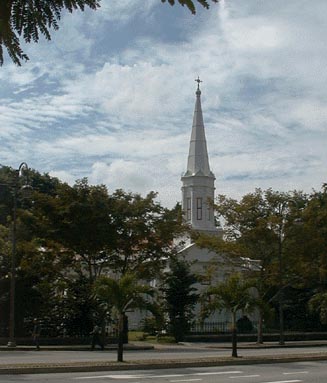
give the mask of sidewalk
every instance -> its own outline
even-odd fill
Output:
[[[124,345],[124,350],[131,350],[135,351],[140,350],[140,351],[157,349],[160,350],[169,350],[173,348],[184,349],[197,349],[201,348],[208,349],[231,349],[232,347],[230,342],[181,342],[177,344],[171,343],[156,343],[154,344],[140,341],[136,341]],[[237,349],[254,349],[287,348],[302,347],[300,348],[309,347],[327,347],[327,340],[314,340],[310,341],[293,341],[285,342],[285,345],[279,345],[278,342],[265,342],[261,344],[254,342],[238,342]],[[90,351],[90,345],[41,345],[41,349],[44,351]],[[0,345],[0,351],[35,351],[35,346],[30,345],[26,346],[17,345],[15,348],[10,348],[5,345]],[[116,350],[118,345],[112,344],[107,344],[104,350]]]
[[[91,349],[90,345],[41,345],[41,350],[44,351],[90,351]],[[136,343],[131,343],[124,345],[124,350],[151,350],[155,347],[151,344],[147,344],[144,342],[134,342]],[[29,345],[25,346],[18,345],[14,348],[7,347],[6,345],[0,345],[0,351],[13,351],[11,352],[20,351],[35,351],[35,346]],[[116,350],[118,345],[113,344],[109,344],[105,346],[105,350]],[[0,355],[1,358],[1,352]]]
[[[305,342],[291,342],[283,346],[276,344],[268,344],[260,345],[249,343],[239,343],[239,350],[246,349],[263,349],[275,348],[277,352],[272,355],[264,355],[264,352],[257,356],[250,355],[233,358],[229,356],[201,356],[201,350],[230,349],[230,345],[226,343],[220,344],[203,343],[159,344],[153,345],[142,342],[136,342],[132,344],[126,345],[125,350],[149,350],[154,349],[162,352],[162,358],[158,359],[151,359],[151,355],[140,355],[140,359],[119,363],[112,360],[108,362],[108,353],[100,351],[90,352],[89,347],[81,346],[53,346],[43,347],[40,352],[36,352],[34,347],[19,347],[15,349],[11,349],[1,345],[0,349],[7,358],[9,353],[10,362],[0,364],[0,375],[7,374],[22,374],[45,373],[100,371],[156,369],[215,366],[254,364],[305,361],[327,360],[327,350],[319,351],[315,353],[292,353],[291,349],[295,347],[320,347],[327,346],[327,341],[307,341]],[[82,351],[89,351],[79,360],[70,360],[69,356],[65,355],[59,362],[55,362],[55,358],[47,362],[41,362],[37,360],[42,351],[63,351],[67,352]],[[17,351],[24,351],[24,356],[27,350],[30,357],[30,361],[22,363],[19,362],[19,358],[10,358],[14,356]],[[199,350],[198,356],[193,358],[183,358],[183,352]],[[181,352],[177,358],[165,357],[164,353],[173,350],[180,350]],[[281,349],[290,348],[290,352],[286,354],[277,353]],[[91,360],[94,355],[101,356],[101,360]],[[105,349],[111,351],[116,348],[113,346]]]
[[[265,342],[261,344],[254,342],[238,342],[237,347],[239,349],[263,349],[278,348],[311,347],[327,347],[327,340],[310,340],[308,341],[288,341],[283,345],[281,345],[277,342]],[[230,349],[232,348],[231,343],[218,343],[198,343],[207,348],[219,348]],[[183,344],[188,345],[195,344],[193,343],[184,342]]]

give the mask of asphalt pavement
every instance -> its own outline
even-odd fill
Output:
[[[231,358],[230,343],[194,343],[168,344],[158,344],[152,345],[141,341],[126,345],[124,356],[125,362],[121,363],[116,362],[116,352],[114,346],[103,351],[99,350],[91,351],[89,347],[83,346],[49,346],[41,348],[41,351],[37,351],[32,347],[27,346],[10,349],[5,346],[0,346],[0,374],[15,374],[90,371],[102,371],[150,369],[163,368],[218,366],[290,362],[327,360],[327,341],[308,341],[304,342],[290,342],[283,346],[273,343],[258,345],[254,343],[239,343],[239,358]]]
[[[263,364],[205,367],[174,368],[169,370],[165,369],[147,370],[142,370],[95,372],[71,372],[52,374],[8,375],[3,375],[0,377],[1,383],[26,383],[28,382],[39,383],[88,382],[101,383],[105,382],[112,383],[122,382],[129,383],[182,383],[180,382],[215,383],[238,382],[245,383],[326,383],[326,373],[327,361],[317,361],[315,362],[306,362]]]

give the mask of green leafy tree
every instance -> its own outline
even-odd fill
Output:
[[[9,300],[9,275],[10,271],[11,249],[11,245],[9,241],[9,231],[7,227],[0,225],[0,320],[1,336],[6,336],[7,334],[3,331],[7,326],[8,319],[9,315],[9,308],[8,304]]]
[[[47,280],[53,287],[55,296],[58,283],[64,283],[67,291],[65,300],[54,304],[53,310],[66,307],[73,298],[82,302],[74,306],[79,310],[83,307],[83,302],[89,302],[93,310],[97,307],[92,302],[91,285],[102,274],[113,273],[124,274],[130,272],[137,273],[140,278],[150,278],[165,266],[165,260],[174,250],[175,246],[173,240],[175,235],[183,230],[178,206],[172,210],[163,208],[155,201],[156,193],[150,193],[144,198],[137,194],[129,193],[119,190],[110,195],[104,185],[94,186],[89,185],[87,179],[78,180],[73,187],[54,180],[45,175],[43,179],[36,173],[32,178],[35,191],[32,217],[28,222],[30,229],[39,240],[40,251],[28,257],[37,265],[36,270],[43,265],[43,272],[38,273],[44,277],[40,285],[40,292],[50,293],[43,287]],[[82,290],[90,296],[83,297],[74,290],[71,281],[85,280],[87,277],[90,289]],[[102,310],[98,309],[93,315],[100,315]],[[71,310],[65,317],[74,317]],[[64,322],[74,323],[72,319]],[[53,298],[44,300],[53,302]],[[53,266],[53,273],[49,272]],[[28,261],[25,266],[28,270]]]
[[[191,272],[189,263],[185,259],[181,259],[176,256],[171,259],[169,265],[169,272],[164,277],[164,284],[161,290],[164,295],[165,309],[168,315],[169,321],[169,331],[174,337],[176,342],[183,341],[185,334],[189,331],[193,317],[193,310],[199,296],[196,292],[198,290],[193,286],[198,280],[196,276]]]
[[[44,319],[50,327],[59,328],[64,323],[73,323],[68,317],[68,312],[73,316],[79,315],[66,310],[68,299],[63,297],[61,286],[63,284],[69,289],[72,285],[72,280],[80,280],[85,277],[83,273],[78,273],[82,267],[81,262],[77,263],[76,249],[69,245],[68,240],[69,234],[63,230],[63,226],[67,225],[67,221],[63,221],[62,217],[67,217],[69,208],[67,194],[74,189],[55,178],[40,174],[30,169],[29,174],[29,182],[33,188],[32,201],[24,201],[17,190],[17,201],[16,240],[17,244],[16,265],[16,286],[17,290],[16,299],[16,319],[17,335],[22,334],[29,329],[24,329],[24,323],[28,323],[34,317]],[[1,210],[6,216],[1,219],[7,227],[8,233],[8,241],[11,242],[12,208],[13,203],[12,188],[12,181],[15,171],[7,167],[1,167],[0,172],[0,183],[6,186],[5,193],[0,195],[0,204]],[[6,289],[4,299],[8,302],[8,295],[9,287],[5,280],[2,287]],[[81,298],[81,294],[77,294],[72,302],[81,299],[81,303],[88,300],[87,297]],[[9,304],[4,302],[5,306],[1,313],[5,317],[5,324],[8,316],[5,308]],[[74,201],[76,194],[70,192],[70,202]],[[80,330],[67,327],[70,333],[75,333]],[[84,291],[90,295],[90,287]],[[69,219],[76,220],[71,213]],[[8,258],[10,264],[11,251]],[[98,213],[102,210],[99,206]],[[75,305],[77,310],[80,306]],[[69,298],[74,294],[70,293]],[[46,331],[42,332],[46,335]]]
[[[29,223],[31,230],[40,241],[40,251],[29,258],[25,265],[27,270],[32,260],[35,267],[28,272],[32,273],[40,267],[39,273],[42,277],[36,287],[46,302],[43,306],[45,312],[52,312],[50,319],[54,322],[60,321],[60,326],[65,328],[66,333],[70,335],[85,335],[89,333],[93,317],[101,321],[102,312],[91,292],[93,283],[97,277],[108,271],[108,257],[112,247],[114,230],[110,216],[109,203],[110,198],[105,185],[92,186],[84,179],[77,181],[73,187],[61,182],[57,182],[46,175],[42,178],[37,175],[33,178],[35,190],[35,202],[33,206],[33,216]],[[85,321],[78,320],[85,316]],[[52,299],[46,299],[47,295]]]
[[[89,336],[95,320],[99,323],[104,324],[104,317],[103,310],[100,310],[95,299],[90,293],[92,290],[92,286],[88,278],[81,276],[72,280],[67,279],[64,284],[62,283],[63,290],[60,290],[64,293],[59,297],[61,298],[58,303],[58,308],[60,308],[58,314],[61,315],[61,327],[65,330],[67,335],[85,337]]]
[[[193,13],[191,14],[196,14],[196,5],[195,7],[196,2],[191,0],[177,0],[180,5],[185,6]],[[198,3],[202,6],[207,9],[209,9],[209,2],[206,0],[197,0],[197,4]],[[173,6],[174,5],[176,1],[174,0],[160,0],[164,3],[167,1],[169,4]],[[211,0],[215,3],[216,3],[220,0]]]
[[[250,292],[251,284],[243,279],[243,277],[239,274],[235,273],[223,282],[217,284],[209,287],[203,294],[203,306],[202,317],[205,318],[212,312],[225,310],[229,311],[231,315],[232,331],[232,357],[237,357],[237,325],[236,321],[238,312],[246,312],[252,310],[255,304],[254,299]]]
[[[21,335],[24,330],[24,316],[20,315],[26,307],[26,298],[25,293],[29,284],[29,278],[25,274],[21,268],[22,257],[25,252],[32,252],[36,251],[36,244],[31,233],[25,223],[25,219],[30,215],[29,210],[32,201],[25,200],[23,192],[27,190],[25,183],[27,179],[27,175],[25,172],[20,174],[19,170],[14,170],[9,167],[3,166],[0,169],[0,210],[2,234],[7,237],[1,236],[5,240],[7,251],[1,250],[2,266],[2,270],[6,279],[2,281],[1,286],[2,307],[0,316],[3,329],[8,329],[9,292],[12,287],[8,282],[12,280],[12,271],[14,270],[15,280],[14,286],[16,291],[15,298],[16,315],[15,322],[15,335]],[[13,258],[14,260],[14,268],[11,268]],[[34,293],[31,291],[31,299]]]
[[[29,170],[29,181],[33,189],[32,201],[26,203],[19,197],[17,201],[17,256],[16,262],[18,270],[16,278],[17,289],[30,293],[31,303],[28,307],[17,296],[17,305],[20,309],[18,322],[28,321],[28,317],[47,317],[54,327],[59,327],[63,324],[69,334],[84,334],[88,331],[77,318],[84,314],[88,318],[102,315],[101,309],[93,299],[91,292],[94,281],[101,275],[109,273],[123,274],[132,272],[138,274],[139,278],[150,279],[164,267],[166,261],[175,250],[174,237],[184,229],[181,223],[180,205],[172,209],[164,209],[156,200],[156,193],[150,193],[145,197],[119,190],[110,195],[104,185],[91,186],[86,179],[78,180],[73,187],[46,174],[42,175],[36,171]],[[15,177],[15,170],[8,167],[0,167],[0,224],[4,226],[3,238],[10,248],[6,253],[1,254],[2,271],[3,307],[0,314],[6,324],[9,286],[8,280],[11,252],[11,232],[13,200],[12,189],[12,181]],[[78,285],[88,286],[79,291],[74,287]]]
[[[156,200],[157,193],[151,192],[143,198],[140,194],[128,193],[118,190],[110,196],[110,216],[114,230],[114,235],[112,243],[112,250],[109,256],[109,264],[111,269],[121,274],[130,273],[134,273],[138,274],[140,278],[150,279],[162,269],[172,254],[176,253],[177,249],[174,239],[177,235],[181,234],[185,229],[181,222],[180,207],[178,206],[171,210],[162,207]]]
[[[108,264],[108,254],[111,250],[114,239],[114,228],[110,214],[109,195],[105,185],[93,186],[89,185],[87,179],[83,179],[76,182],[72,188],[67,185],[62,185],[57,198],[52,199],[53,203],[51,215],[51,225],[55,230],[53,239],[60,243],[72,252],[70,260],[70,265],[78,275],[83,275],[87,274],[91,283],[100,275],[101,275]]]
[[[300,271],[306,279],[307,283],[321,292],[326,290],[327,284],[327,254],[326,250],[327,246],[327,184],[324,184],[321,191],[315,191],[311,194],[307,205],[302,214],[303,224],[302,226],[303,230],[302,234],[304,237],[301,243],[301,257],[303,260]]]
[[[28,56],[22,50],[20,44],[20,36],[28,43],[32,41],[38,42],[41,34],[47,39],[51,40],[50,29],[58,30],[59,26],[58,22],[64,9],[70,12],[77,9],[83,10],[87,6],[93,9],[99,8],[99,2],[95,0],[5,0],[0,1],[0,65],[3,65],[3,47],[5,47],[10,57],[15,64],[20,65],[22,60],[28,60]]]
[[[322,324],[327,324],[327,292],[321,292],[313,295],[309,302],[308,301],[309,308],[312,312],[316,312],[319,314],[319,318]]]
[[[269,305],[279,303],[279,315],[283,328],[283,313],[285,305],[284,297],[286,290],[299,283],[299,275],[295,267],[301,246],[302,228],[296,224],[301,214],[300,208],[306,205],[306,196],[299,192],[287,193],[276,192],[270,189],[263,191],[257,188],[254,192],[243,196],[240,201],[235,200],[222,195],[219,195],[215,208],[224,223],[224,238],[219,238],[200,236],[196,242],[201,246],[207,247],[218,253],[225,254],[233,265],[243,270],[247,277],[251,279],[257,291],[257,306],[259,311],[258,342],[262,343],[263,319],[266,314],[270,314]]]
[[[272,197],[272,191],[263,192],[261,189],[256,189],[254,193],[245,194],[240,201],[229,199],[220,195],[216,207],[219,213],[225,220],[226,239],[233,251],[232,255],[237,257],[239,264],[243,267],[245,275],[251,280],[256,289],[256,301],[259,314],[258,323],[258,333],[257,342],[263,343],[263,320],[266,313],[269,313],[269,302],[272,291],[270,282],[272,278],[272,263],[276,257],[278,239],[271,227],[270,221],[273,216],[271,206],[267,199],[267,193]],[[254,264],[251,260],[260,261]]]
[[[300,250],[301,260],[297,265],[298,271],[303,277],[305,281],[305,286],[311,290],[311,297],[309,301],[309,308],[311,313],[315,313],[319,315],[320,323],[326,325],[327,321],[327,257],[327,184],[323,184],[321,191],[314,191],[310,196],[309,203],[303,211],[303,235],[302,246]]]
[[[131,273],[127,273],[116,279],[105,276],[98,278],[94,285],[94,293],[106,306],[106,308],[112,308],[114,317],[116,313],[118,321],[118,339],[117,362],[123,362],[123,348],[124,326],[124,319],[127,311],[133,309],[144,309],[151,310],[152,304],[148,298],[153,297],[154,291],[148,284],[141,284],[137,275]]]

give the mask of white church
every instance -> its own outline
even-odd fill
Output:
[[[189,151],[186,171],[181,178],[182,184],[182,208],[185,222],[194,230],[198,232],[221,237],[223,234],[223,230],[215,225],[215,220],[213,208],[210,201],[214,202],[215,194],[215,176],[210,168],[201,103],[200,79],[198,77],[197,84],[196,97]],[[192,272],[198,275],[205,275],[208,268],[214,266],[214,276],[211,282],[216,282],[224,280],[228,274],[236,271],[235,267],[230,263],[226,262],[226,257],[204,248],[200,248],[188,238],[183,238],[184,246],[178,253],[191,263],[191,268]],[[229,322],[230,318],[230,314],[225,312],[216,312],[207,319],[208,322]],[[141,319],[145,313],[141,314],[141,318],[136,312],[129,316],[129,328],[134,329],[139,328]],[[199,318],[200,304],[194,309],[195,319]],[[200,291],[207,287],[206,284],[202,285],[199,282],[195,287]],[[236,270],[241,270],[239,265]]]
[[[196,98],[191,136],[187,164],[187,168],[181,179],[182,183],[182,208],[185,220],[194,231],[220,237],[224,234],[221,228],[216,226],[212,203],[215,198],[215,176],[210,168],[201,103],[200,79],[198,77],[197,82]],[[216,253],[204,248],[200,248],[189,240],[180,252],[181,255],[192,264],[191,269],[195,274],[204,275],[209,267],[214,267],[214,275],[211,282],[216,282],[224,280],[229,273],[235,271],[232,264],[226,263],[226,258],[221,254]],[[207,320],[220,322],[229,321],[229,314],[224,312],[219,313],[217,312],[210,316]],[[200,306],[195,308],[195,318],[199,315]],[[206,287],[199,284],[195,287],[200,291]]]
[[[197,78],[198,86],[196,93],[196,98],[193,121],[186,172],[181,178],[182,184],[182,208],[185,222],[194,230],[203,233],[216,236],[222,236],[222,229],[216,227],[213,208],[209,201],[213,202],[215,197],[215,176],[210,168],[201,103],[200,79]],[[187,260],[196,262],[195,266],[198,271],[215,257],[217,258],[217,254],[209,252],[205,249],[200,249],[193,243],[189,242],[181,252]]]
[[[208,201],[214,201],[215,181],[215,177],[210,168],[203,119],[201,104],[200,80],[197,78],[198,86],[196,93],[196,98],[191,137],[187,165],[187,170],[181,179],[182,183],[182,208],[184,212],[186,222],[190,224],[194,230],[201,231],[217,235],[218,233],[214,220],[213,210]]]

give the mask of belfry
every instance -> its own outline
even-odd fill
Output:
[[[210,169],[204,125],[201,104],[201,95],[200,84],[201,80],[199,78],[195,80],[198,84],[196,92],[196,99],[194,112],[192,129],[187,166],[187,170],[181,179],[182,183],[182,207],[185,221],[190,224],[194,230],[203,231],[214,234],[219,232],[215,225],[213,210],[212,206],[210,202],[214,202],[215,181],[215,177]]]

